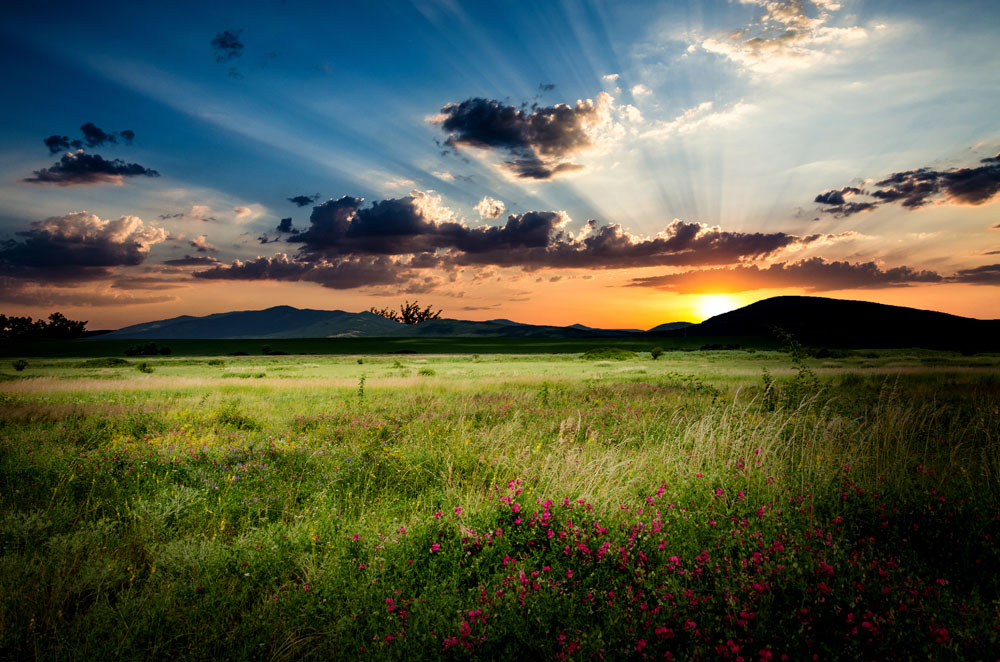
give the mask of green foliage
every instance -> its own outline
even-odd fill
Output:
[[[418,374],[422,376],[433,376],[437,373],[433,369],[428,367],[425,367],[418,370]]]
[[[146,362],[141,362],[137,367],[138,371],[144,373],[149,374],[154,372],[154,368]]]
[[[211,359],[207,361],[207,365],[216,367],[220,367],[225,366],[225,361],[221,359]]]
[[[650,352],[652,360],[656,360],[665,353],[662,347],[654,347]]]
[[[637,358],[637,355],[633,351],[616,347],[602,347],[589,350],[580,357],[584,360],[614,360],[619,361]]]
[[[15,371],[21,372],[28,366],[28,362],[23,359],[17,359],[11,364]]]

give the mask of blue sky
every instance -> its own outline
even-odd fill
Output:
[[[315,3],[290,1],[254,3],[55,3],[11,7],[0,30],[4,96],[0,142],[0,267],[5,311],[36,316],[58,309],[107,327],[162,317],[282,304],[356,310],[418,296],[464,318],[508,317],[532,322],[650,326],[788,292],[885,301],[981,317],[1000,317],[1000,207],[1000,125],[999,5],[992,3],[797,1],[578,3],[397,2]],[[88,122],[109,137],[88,145],[80,128]],[[50,150],[42,140],[53,136],[83,143]],[[276,231],[285,217],[298,233]]]

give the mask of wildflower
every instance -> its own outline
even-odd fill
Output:
[[[438,543],[433,543],[430,548],[430,552],[435,552],[440,550],[440,544]]]
[[[310,585],[307,583],[303,585],[303,590],[304,592],[308,592],[310,589]]]

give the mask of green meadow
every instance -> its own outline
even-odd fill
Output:
[[[665,351],[613,342],[637,352],[626,358],[580,354],[594,346],[550,347],[535,354],[528,340],[354,347],[355,354],[299,354],[304,341],[266,341],[287,355],[260,355],[262,341],[170,342],[171,356],[126,356],[97,340],[56,344],[0,364],[0,657],[5,659],[991,659],[1000,650],[1000,357],[919,350],[828,351],[823,359],[774,350]]]

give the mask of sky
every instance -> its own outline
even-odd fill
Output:
[[[98,330],[158,319],[276,306],[356,311],[416,300],[454,318],[624,328],[702,319],[771,296],[794,294],[877,301],[987,319],[1000,318],[1000,8],[995,0],[952,2],[873,0],[765,0],[634,2],[502,2],[445,0],[330,2],[18,3],[7,8],[0,29],[0,154],[0,313],[44,317],[57,310]]]

